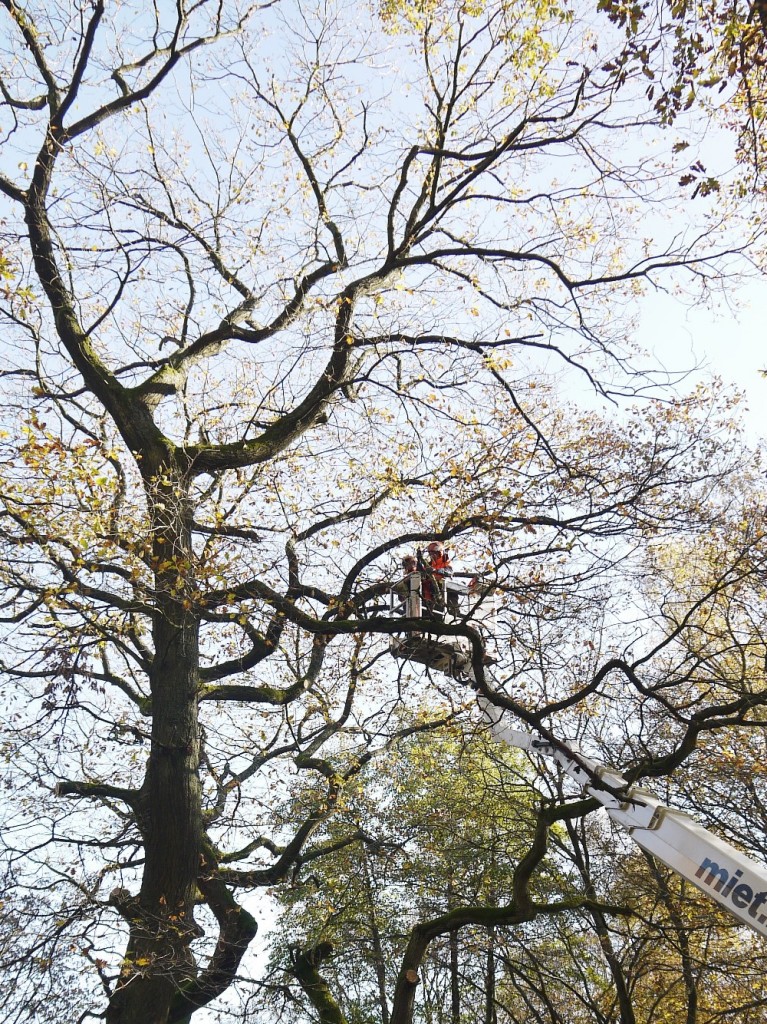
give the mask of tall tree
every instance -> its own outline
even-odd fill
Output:
[[[728,512],[717,488],[741,468],[739,450],[725,441],[727,415],[702,394],[668,403],[626,339],[633,294],[647,282],[712,284],[743,241],[721,235],[713,206],[710,233],[678,231],[650,213],[672,187],[663,158],[658,112],[609,65],[606,41],[559,3],[421,8],[413,18],[386,11],[386,32],[330,5],[186,2],[171,6],[74,0],[59,6],[3,0],[2,99],[3,273],[15,276],[3,299],[2,530],[4,748],[19,799],[7,814],[4,865],[25,904],[4,908],[4,922],[34,921],[6,957],[14,982],[10,1014],[61,1015],[61,1003],[114,1024],[182,1022],[233,986],[258,924],[239,896],[290,881],[292,871],[326,851],[318,833],[359,771],[406,734],[436,730],[460,711],[464,698],[452,684],[393,673],[386,638],[408,626],[379,607],[398,555],[433,537],[460,544],[467,570],[482,573],[475,606],[500,591],[507,613],[498,628],[503,675],[519,679],[512,697],[490,686],[482,667],[482,638],[468,619],[439,627],[470,645],[482,691],[532,725],[597,698],[619,671],[637,696],[662,642],[637,661],[617,656],[575,664],[572,646],[599,617],[617,628],[619,585],[642,576],[637,550],[663,535],[705,528]],[[392,1023],[408,1021],[428,941],[462,927],[508,925],[573,906],[535,902],[529,886],[557,810],[547,807],[516,873],[511,901],[498,908],[467,906],[412,933],[392,1000]],[[619,419],[573,410],[556,396],[552,370],[561,366],[605,397],[656,395]],[[678,746],[639,759],[634,774],[670,772],[710,723],[698,710]],[[338,1011],[319,973],[321,951],[297,950],[293,969],[328,1020]],[[751,691],[717,713],[736,723],[763,699]],[[444,706],[419,718],[426,694],[443,687]],[[295,780],[313,778],[315,798]]]

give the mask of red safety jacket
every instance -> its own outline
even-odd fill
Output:
[[[436,574],[444,576],[448,574],[451,570],[451,565],[448,555],[444,553],[440,553],[430,558],[430,563],[429,568]]]

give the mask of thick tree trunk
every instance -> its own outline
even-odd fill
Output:
[[[145,862],[139,897],[131,902],[129,939],[122,975],[107,1012],[107,1024],[166,1024],[171,1004],[182,986],[197,974],[189,946],[197,931],[193,915],[202,848],[201,794],[198,772],[200,753],[197,702],[199,660],[198,621],[193,604],[191,530],[184,483],[180,474],[168,475],[151,495],[152,523],[156,589],[153,635],[155,656],[151,674],[153,710],[151,748],[142,794],[141,826],[144,838]]]

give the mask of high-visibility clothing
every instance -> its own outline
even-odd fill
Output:
[[[430,558],[430,567],[433,572],[440,575],[445,575],[449,573],[451,569],[450,561],[448,555],[441,551]]]

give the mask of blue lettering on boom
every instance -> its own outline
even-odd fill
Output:
[[[748,915],[763,925],[767,920],[767,913],[757,914],[758,910],[767,902],[767,891],[754,892],[746,883],[737,884],[743,873],[739,868],[731,876],[728,870],[709,858],[705,858],[696,872],[695,877],[701,880],[701,884],[721,894],[722,897],[729,897],[735,906],[740,909],[748,908]]]

